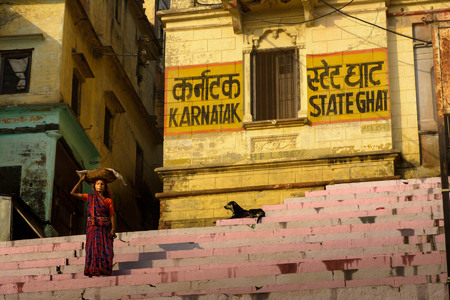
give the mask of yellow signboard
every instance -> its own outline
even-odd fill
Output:
[[[165,75],[165,84],[166,88],[165,93],[165,135],[174,135],[237,130],[242,130],[243,110],[242,61],[238,62],[201,65],[172,67],[166,68]]]
[[[308,118],[312,124],[324,124],[342,122],[352,122],[366,120],[377,120],[390,119],[390,106],[387,52],[386,48],[343,52],[307,56],[308,107]]]

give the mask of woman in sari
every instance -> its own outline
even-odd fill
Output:
[[[112,200],[105,180],[101,179],[96,179],[94,183],[94,194],[82,194],[76,192],[79,186],[86,176],[84,175],[74,187],[71,192],[73,196],[87,202],[86,248],[85,246],[86,254],[84,275],[89,276],[111,275],[114,255],[113,248],[113,239],[116,237],[115,232],[115,214]]]

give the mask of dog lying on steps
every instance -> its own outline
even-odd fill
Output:
[[[256,223],[260,223],[261,218],[265,216],[265,212],[261,209],[253,209],[245,210],[234,201],[230,201],[227,205],[224,206],[224,208],[230,210],[232,213],[232,217],[231,215],[230,219],[237,218],[258,218]]]

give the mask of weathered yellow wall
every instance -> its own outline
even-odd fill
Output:
[[[230,214],[222,208],[231,197],[247,208],[268,204],[281,203],[286,196],[279,191],[270,190],[278,184],[340,180],[390,176],[394,175],[394,156],[387,155],[394,149],[392,136],[390,79],[388,70],[391,66],[387,33],[338,14],[316,20],[311,27],[304,24],[278,26],[261,22],[245,16],[241,17],[243,34],[234,33],[232,19],[226,10],[208,7],[188,9],[189,1],[171,3],[178,9],[176,15],[163,14],[162,19],[166,27],[166,76],[164,168],[157,169],[164,181],[164,192],[161,196],[162,216],[160,227],[206,226],[212,219],[225,217]],[[298,121],[257,124],[251,120],[250,61],[250,49],[270,49],[296,46],[299,52],[299,74],[300,108],[298,112]],[[236,79],[241,83],[239,96],[231,99],[222,93],[212,91],[220,99],[204,99],[205,95],[195,91],[195,86],[213,82],[221,75],[233,74],[228,68],[236,64]],[[197,115],[199,109],[209,106],[211,110],[220,103],[225,110],[226,104],[238,103],[243,112],[236,113],[242,121],[202,124]],[[351,5],[345,12],[383,27],[387,26],[385,2]],[[299,4],[283,11],[278,3],[269,10],[252,11],[252,16],[273,21],[298,22],[303,12]],[[322,59],[332,66],[340,66],[341,73],[333,81],[342,88],[326,88],[330,83],[330,78],[315,92],[308,84],[308,76],[314,78],[314,67],[324,67]],[[372,80],[362,87],[345,84],[345,78],[350,62],[361,63],[374,67]],[[309,100],[311,96],[322,94],[330,95],[340,92],[353,93],[340,113],[338,100],[335,107],[326,101],[324,108],[332,114],[317,114],[318,101],[313,106]],[[357,109],[356,94],[373,90],[375,96],[373,109],[363,112],[361,100]],[[253,191],[236,193],[232,189],[267,185],[269,190],[255,197]],[[384,150],[382,158],[371,159],[361,153],[375,153]],[[315,9],[315,15],[325,14],[330,10],[322,6]],[[205,194],[190,197],[182,193],[203,190]],[[228,189],[225,195],[214,195],[214,190]],[[299,121],[308,117],[308,124]],[[356,75],[348,79],[354,83]]]
[[[57,0],[49,1],[45,4],[39,4],[32,0],[22,0],[18,1],[14,1],[15,6],[10,3],[0,3],[0,10],[5,10],[0,14],[3,16],[0,21],[0,50],[25,49],[29,49],[33,48],[32,57],[32,63],[30,85],[30,92],[17,94],[4,95],[0,95],[1,105],[42,104],[58,103],[60,98],[59,88],[60,90],[61,53],[63,34],[64,4],[64,0]]]
[[[438,165],[433,169],[424,170],[421,166],[420,149],[420,145],[418,133],[418,120],[415,84],[414,51],[414,41],[404,37],[392,34],[388,34],[389,56],[389,63],[391,90],[392,106],[392,131],[394,147],[401,151],[407,165],[403,171],[405,178],[428,176],[437,176],[441,173]],[[389,8],[388,12],[392,14],[402,12],[415,12],[420,11],[445,9],[449,7],[450,1],[427,3],[424,1],[395,1]],[[426,15],[407,15],[398,17],[390,17],[388,24],[390,29],[408,36],[413,36],[413,23],[423,24],[422,18]]]
[[[78,67],[72,57],[72,52],[83,53],[95,77],[91,78],[85,78],[81,90],[81,107],[80,122],[101,155],[99,167],[113,167],[121,172],[128,186],[124,186],[118,181],[111,184],[111,190],[114,197],[115,209],[119,216],[121,230],[137,230],[152,220],[143,220],[142,210],[136,200],[139,193],[135,185],[136,155],[137,142],[144,153],[144,170],[143,183],[153,192],[160,191],[161,185],[153,170],[154,166],[159,164],[162,152],[161,142],[152,131],[148,122],[149,116],[143,104],[139,104],[140,98],[153,104],[153,86],[145,83],[154,79],[155,74],[151,74],[152,69],[144,69],[145,82],[138,86],[135,74],[138,56],[122,56],[96,55],[93,50],[97,43],[93,41],[93,36],[87,36],[84,26],[88,26],[87,21],[81,21],[68,9],[64,22],[63,58],[63,66],[61,76],[61,92],[62,98],[65,103],[71,104],[72,78],[74,70]],[[120,34],[114,38],[125,45],[114,44],[116,53],[137,53],[136,34],[142,35],[136,24],[136,19],[126,9],[121,23],[128,24],[123,28],[115,23],[117,31],[113,35]],[[115,114],[112,138],[113,142],[112,149],[108,149],[104,143],[104,129],[105,111],[108,96],[105,92],[114,94],[124,111]],[[113,21],[112,8],[113,2],[108,2],[108,7],[90,5],[90,9],[100,14],[103,10],[110,13],[103,16],[104,21],[109,15]],[[100,26],[96,28],[98,36],[105,37],[112,33],[103,31],[104,27]],[[120,71],[121,65],[125,66],[125,72]],[[110,40],[100,39],[109,45]],[[157,218],[157,212],[152,218]]]
[[[262,158],[261,153],[284,150],[286,156],[297,155],[287,152],[302,150],[301,157],[339,153],[349,153],[392,149],[391,129],[389,111],[384,109],[381,116],[375,113],[363,117],[364,122],[360,122],[361,116],[357,114],[342,116],[331,125],[280,128],[250,131],[226,132],[223,126],[221,134],[196,135],[189,132],[200,133],[208,130],[217,131],[215,126],[189,126],[184,122],[185,131],[181,126],[174,128],[174,124],[169,124],[170,116],[173,82],[166,80],[166,120],[165,157],[164,161],[166,166],[199,164],[206,163],[226,163],[252,161]],[[219,17],[212,19],[197,19],[189,21],[168,23],[166,27],[167,46],[166,63],[168,71],[166,76],[170,76],[175,68],[182,66],[184,71],[190,65],[196,65],[191,68],[192,76],[200,77],[203,71],[210,69],[208,64],[223,63],[240,63],[243,59],[243,49],[249,46],[248,38],[255,35],[257,30],[261,30],[262,24],[254,22],[243,23],[247,35],[233,34],[230,17]],[[386,49],[386,32],[372,32],[372,27],[360,25],[353,21],[347,21],[342,16],[331,20],[327,18],[316,21],[314,27],[310,28],[300,25],[287,29],[299,33],[297,37],[300,49],[302,73],[300,87],[302,91],[301,112],[306,114],[309,95],[307,91],[305,62],[308,68],[313,67],[304,57],[310,54],[321,54],[333,52],[343,52],[344,57],[351,57],[354,50],[378,48]],[[378,4],[365,7],[363,14],[360,7],[355,8],[358,17],[374,20],[385,27],[386,21],[385,14],[379,12],[382,7]],[[274,45],[285,46],[293,46],[290,35],[281,30],[276,39],[267,34],[261,40],[259,49],[270,48]],[[260,139],[266,138],[265,144],[274,137],[284,136],[287,144],[284,149],[269,145],[264,148]],[[369,62],[379,59],[364,52],[357,59]],[[387,85],[387,57],[383,57],[383,76],[383,84]],[[365,42],[361,44],[361,38],[353,36],[349,32],[363,29]],[[199,98],[192,96],[190,106],[200,102]],[[331,31],[327,24],[336,24]],[[178,109],[179,114],[177,121],[181,119],[181,109]],[[238,123],[233,125],[237,129],[242,126]],[[224,68],[222,74],[230,73]],[[249,86],[242,85],[243,89],[249,89]],[[177,129],[179,136],[173,136]],[[176,92],[182,93],[179,87]],[[193,24],[200,29],[195,29]],[[241,96],[246,92],[241,91]]]
[[[261,193],[254,203],[251,187],[266,186],[266,192],[280,184],[357,179],[398,175],[408,177],[438,176],[440,165],[422,166],[418,129],[418,118],[415,81],[414,44],[412,39],[387,32],[383,27],[413,37],[413,23],[423,23],[424,11],[442,12],[449,8],[450,1],[390,1],[387,7],[385,1],[354,1],[343,10],[355,19],[336,12],[329,15],[331,8],[320,4],[313,9],[313,17],[324,16],[309,24],[298,24],[303,20],[304,12],[300,1],[274,2],[269,6],[248,4],[250,16],[241,13],[241,33],[235,33],[232,26],[237,24],[227,10],[220,6],[198,7],[191,1],[172,1],[173,12],[160,13],[167,32],[164,167],[157,170],[164,181],[164,192],[161,196],[163,211],[160,227],[183,226],[183,218],[188,225],[205,226],[204,222],[225,216],[218,202],[229,200],[224,196],[211,196],[218,192],[233,198],[239,193],[233,189],[249,188],[247,192],[239,191],[240,202],[248,204],[246,208],[271,203],[281,203],[286,195],[279,192]],[[297,120],[265,122],[253,122],[251,114],[251,50],[297,47],[299,54],[299,75],[300,106]],[[237,98],[229,99],[223,94],[219,99],[207,100],[195,88],[214,81],[221,75],[232,74],[224,66],[243,64],[241,69],[235,69],[242,88]],[[198,110],[209,105],[213,110],[214,100],[226,107],[226,103],[242,103],[242,120],[231,124],[201,124]],[[366,69],[359,86],[359,67]],[[340,7],[346,3],[329,1],[333,6]],[[374,99],[368,110],[367,98],[373,95]],[[187,203],[199,209],[195,213],[189,209]],[[264,23],[261,19],[276,23],[280,21],[285,24]],[[381,28],[362,22],[355,18],[375,24]]]
[[[136,7],[127,1],[119,1],[118,18],[115,17],[115,1],[96,1],[87,6],[87,11],[93,24],[97,31],[101,33],[98,36],[103,45],[111,46],[116,54],[120,54],[117,57],[121,63],[136,90],[141,98],[144,105],[150,115],[155,115],[154,103],[155,99],[155,85],[156,65],[157,57],[148,61],[148,65],[140,67],[139,71],[142,75],[142,80],[138,83],[137,68],[137,56],[132,56],[138,54],[138,40],[147,37],[153,44],[152,36],[147,32],[143,32],[136,20]],[[147,14],[151,15],[152,13],[149,9]]]
[[[163,217],[160,223],[162,228],[176,228],[199,227],[214,226],[216,220],[223,219],[230,217],[230,212],[223,207],[230,201],[234,201],[243,207],[247,209],[260,207],[261,203],[260,199],[264,197],[266,205],[273,204],[279,204],[278,198],[281,196],[285,198],[304,196],[304,192],[311,189],[283,189],[285,190],[243,192],[227,193],[204,196],[189,196],[181,198],[171,199],[163,199],[161,209]]]
[[[140,1],[118,1],[122,7],[119,21],[114,18],[115,1],[43,0],[22,0],[18,1],[0,1],[0,50],[32,49],[30,89],[28,93],[0,95],[0,106],[16,106],[25,105],[32,108],[37,105],[72,104],[72,77],[75,72],[81,84],[81,112],[79,118],[80,127],[84,130],[101,156],[99,161],[78,161],[79,168],[85,168],[95,166],[115,168],[121,172],[128,184],[125,188],[118,182],[111,185],[118,216],[118,230],[154,229],[159,213],[153,194],[162,190],[162,185],[153,168],[162,165],[162,136],[155,125],[155,92],[163,88],[156,86],[156,68],[160,60],[160,49],[152,39],[153,29],[147,20]],[[119,108],[115,113],[112,137],[112,148],[108,149],[104,143],[104,131],[105,109],[110,101],[111,94],[115,95]],[[143,151],[143,177],[136,180],[136,154],[137,144]],[[65,140],[70,152],[81,148],[73,146],[74,141]],[[86,60],[81,65],[74,60],[73,53]],[[87,67],[94,75],[90,76],[80,70]],[[76,160],[82,157],[79,153],[73,153]],[[48,202],[52,201],[50,184]],[[145,54],[138,51],[144,48],[147,50]],[[142,180],[142,184],[139,188],[136,182]],[[148,213],[151,205],[153,210],[152,214]],[[140,196],[143,200],[137,201]]]

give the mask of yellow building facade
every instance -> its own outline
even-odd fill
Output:
[[[0,188],[0,193],[17,194],[27,203],[38,217],[38,222],[46,223],[46,236],[78,234],[84,231],[84,206],[70,197],[69,193],[79,179],[75,171],[100,167],[115,168],[125,178],[126,186],[117,181],[110,185],[116,211],[118,231],[153,229],[158,227],[159,204],[154,194],[162,190],[161,183],[153,168],[162,165],[162,123],[158,126],[157,106],[164,100],[156,95],[162,93],[163,87],[157,84],[162,81],[161,41],[155,36],[155,29],[148,19],[142,1],[97,1],[63,0],[41,1],[0,1],[0,41],[1,75],[0,102],[2,112],[10,114],[12,118],[2,117],[1,137],[5,139],[0,151],[2,176],[13,170],[17,170],[17,179],[11,180],[8,189]],[[16,77],[21,78],[24,88],[19,89],[20,83],[16,83]],[[27,59],[24,70],[20,70],[23,59]],[[85,184],[83,192],[92,192]],[[37,153],[29,156],[26,151],[31,152]]]
[[[160,228],[212,226],[216,220],[229,217],[231,213],[223,208],[226,203],[233,200],[245,208],[256,208],[266,204],[279,204],[284,200],[330,183],[435,176],[439,175],[439,155],[434,87],[433,51],[432,34],[434,25],[447,19],[449,3],[440,1],[338,1],[304,0],[278,1],[201,1],[182,0],[173,2],[170,10],[159,12],[166,34],[166,54],[164,128],[164,167],[156,169],[164,184],[164,192],[157,195],[161,201]]]

